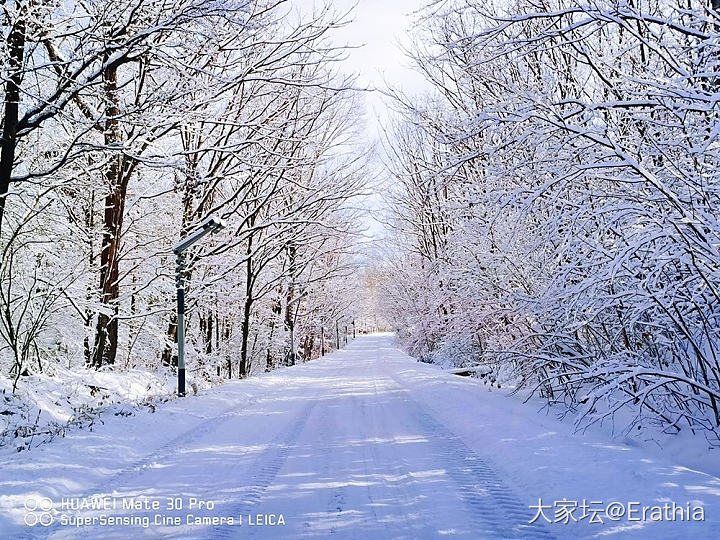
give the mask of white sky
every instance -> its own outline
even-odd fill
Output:
[[[339,14],[353,10],[347,18],[351,21],[342,29],[335,31],[335,40],[338,45],[349,45],[357,48],[349,50],[343,71],[358,74],[358,84],[363,87],[383,89],[389,84],[411,94],[421,91],[425,84],[421,76],[409,67],[411,62],[404,54],[401,47],[409,44],[407,32],[410,26],[412,13],[422,7],[426,0],[331,0],[331,4]],[[380,92],[365,93],[368,121],[366,133],[371,142],[379,136],[376,119],[386,117],[387,110]],[[314,5],[323,5],[323,0],[293,0],[294,4],[302,10],[310,8]]]
[[[422,6],[424,0],[336,0],[332,3],[339,9],[347,10],[355,6],[351,16],[352,22],[336,34],[352,45],[362,45],[359,49],[352,50],[347,61],[347,69],[358,73],[360,83],[373,88],[383,89],[388,84],[400,87],[410,94],[423,88],[423,81],[419,74],[410,68],[410,61],[404,54],[400,46],[408,46],[409,42],[407,33],[411,22],[411,13]],[[377,129],[374,121],[376,116],[383,117],[386,110],[379,92],[366,95],[366,104],[368,108],[368,136],[377,136]]]
[[[352,10],[346,18],[351,22],[334,33],[334,41],[338,46],[347,45],[358,48],[349,49],[347,59],[342,67],[343,72],[357,75],[357,85],[364,88],[385,89],[389,85],[409,95],[419,93],[428,86],[420,74],[410,68],[411,62],[401,48],[409,46],[408,30],[411,24],[413,12],[421,8],[428,0],[332,0],[331,4],[338,13],[344,14]],[[364,136],[367,141],[359,141],[361,147],[379,146],[383,121],[389,117],[389,110],[384,97],[380,91],[363,92],[366,110]],[[384,203],[379,192],[364,200],[368,212],[366,236],[368,240],[379,239],[387,235],[384,226],[372,216],[379,216]],[[313,5],[324,6],[324,0],[291,0],[302,12],[312,9]],[[388,181],[380,169],[380,183]]]

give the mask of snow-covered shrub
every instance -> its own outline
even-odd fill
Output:
[[[563,0],[542,4],[518,0],[509,3],[431,2],[418,20],[417,64],[437,90],[425,100],[396,99],[403,117],[389,142],[396,185],[390,197],[397,231],[397,272],[388,282],[388,290],[404,275],[414,275],[413,294],[396,295],[388,314],[393,324],[413,315],[413,333],[403,338],[410,345],[426,342],[425,354],[443,346],[443,336],[464,336],[477,342],[483,361],[511,367],[527,388],[576,412],[582,425],[623,413],[629,426],[653,421],[669,432],[687,429],[703,432],[717,445],[720,432],[720,181],[720,120],[717,114],[718,14],[704,5],[681,7],[671,2],[570,2]]]

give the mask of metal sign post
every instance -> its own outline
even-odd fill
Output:
[[[185,329],[184,325],[185,307],[185,292],[184,283],[185,261],[183,252],[197,242],[207,234],[213,234],[226,227],[224,222],[218,218],[210,216],[203,221],[198,228],[184,238],[174,246],[173,251],[176,255],[177,322],[178,366],[178,396],[185,396],[185,391],[186,369],[185,365],[184,350]]]
[[[184,282],[183,278],[184,270],[184,256],[182,252],[177,252],[176,276],[177,300],[177,332],[178,354],[178,396],[185,396],[185,377],[184,344],[184,316],[185,312],[184,299]]]

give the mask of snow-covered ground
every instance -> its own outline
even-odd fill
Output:
[[[311,363],[228,384],[128,417],[111,417],[91,431],[81,429],[34,450],[0,457],[0,538],[328,538],[422,538],[563,537],[720,538],[720,479],[708,472],[692,469],[649,449],[612,441],[600,434],[573,435],[572,426],[540,413],[517,399],[486,391],[480,384],[414,361],[395,348],[390,334],[359,337],[344,350]],[[629,504],[634,518],[642,517],[642,509],[674,504],[683,510],[658,521],[657,509],[646,510],[646,520],[626,519]],[[702,507],[704,521],[681,520],[688,508]],[[552,524],[541,518],[530,524],[540,505]]]
[[[49,365],[51,372],[21,377],[13,393],[11,379],[0,377],[0,452],[15,452],[35,448],[77,427],[90,427],[104,422],[107,417],[132,415],[140,405],[154,408],[157,403],[174,398],[177,382],[170,368],[161,368],[153,372],[137,369],[112,371],[83,368],[69,369],[56,365]],[[210,387],[209,382],[190,377],[187,385],[195,384],[195,388]]]

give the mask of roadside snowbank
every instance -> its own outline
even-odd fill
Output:
[[[70,370],[54,365],[52,374],[34,374],[20,378],[13,394],[11,380],[0,376],[0,451],[21,451],[36,447],[57,437],[64,437],[69,429],[85,427],[91,430],[95,423],[102,423],[105,416],[130,416],[140,408],[154,409],[155,403],[173,399],[176,388],[176,374],[169,368],[161,368],[154,371],[134,369],[125,371],[99,370],[81,368]],[[211,386],[211,382],[189,377],[188,392]]]

